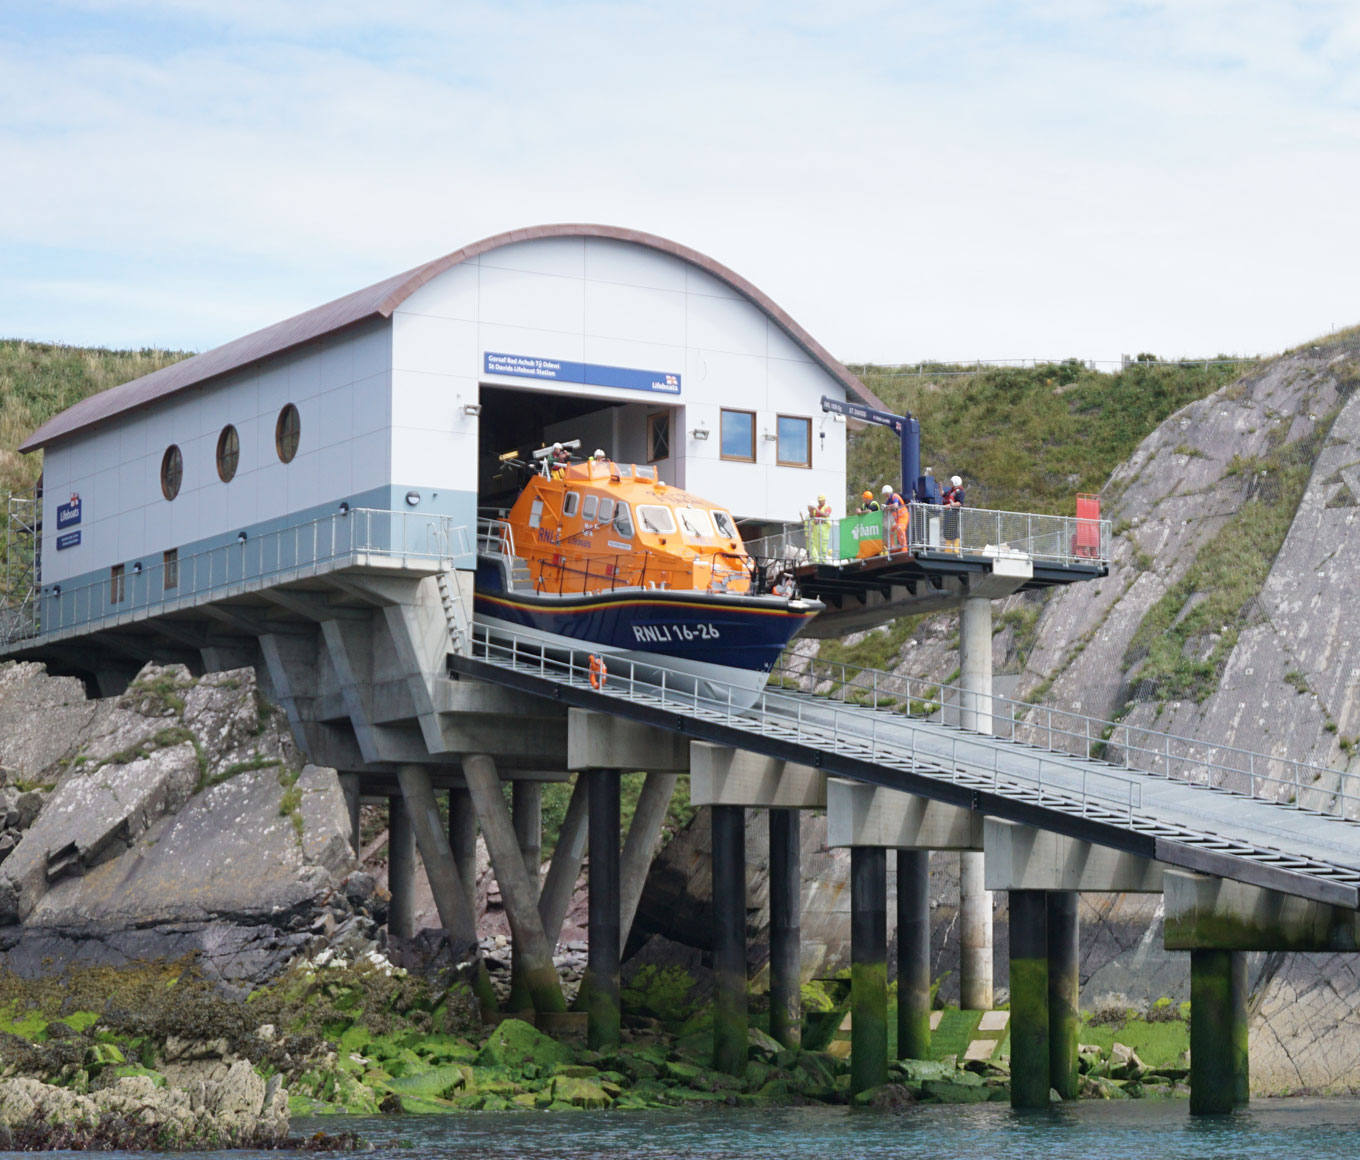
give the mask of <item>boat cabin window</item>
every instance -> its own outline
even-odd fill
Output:
[[[730,515],[724,511],[715,510],[710,513],[717,528],[719,536],[729,539],[737,539],[737,531]]]
[[[621,537],[631,539],[634,533],[634,528],[630,509],[627,503],[619,501],[614,520],[614,529]]]
[[[640,479],[655,480],[657,476],[655,467],[634,465],[633,472],[635,478]]]
[[[679,513],[681,524],[686,535],[697,538],[710,538],[714,536],[713,528],[705,511],[697,508],[679,508]]]
[[[565,497],[563,507],[563,515],[566,517],[572,517],[576,515],[580,505],[580,494],[575,491],[567,491]]]
[[[536,529],[540,527],[544,504],[542,498],[536,498],[532,501],[529,518],[529,527]]]
[[[592,494],[584,497],[582,512],[582,516],[585,521],[593,521],[596,517],[599,497]]]
[[[642,505],[637,509],[639,522],[643,530],[655,534],[672,534],[677,530],[671,510],[666,507],[658,505]]]
[[[615,502],[612,498],[604,497],[600,499],[597,516],[600,523],[604,524],[609,522],[613,519]]]

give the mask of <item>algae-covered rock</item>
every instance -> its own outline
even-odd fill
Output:
[[[757,1027],[749,1027],[748,1032],[748,1057],[773,1059],[785,1050],[781,1044],[767,1033]]]
[[[903,1075],[909,1083],[919,1084],[929,1081],[951,1081],[958,1070],[952,1065],[940,1061],[907,1059],[897,1061],[891,1066]]]
[[[609,1095],[604,1088],[588,1079],[570,1076],[560,1075],[554,1078],[552,1086],[553,1102],[564,1102],[574,1107],[596,1109],[608,1107],[612,1101]]]
[[[528,1062],[552,1066],[569,1064],[572,1054],[570,1049],[538,1031],[529,1024],[519,1020],[507,1019],[497,1026],[477,1056],[475,1061],[478,1066],[501,1066],[517,1068]]]
[[[922,1085],[922,1098],[944,1103],[956,1104],[986,1102],[991,1098],[992,1092],[999,1089],[989,1088],[980,1082],[969,1083],[950,1080],[926,1080]]]
[[[896,1110],[917,1102],[917,1098],[912,1089],[903,1084],[889,1083],[867,1089],[856,1094],[851,1101],[854,1107],[884,1110]]]
[[[410,1097],[427,1097],[448,1098],[452,1092],[461,1088],[467,1083],[464,1069],[453,1063],[395,1077],[386,1086],[407,1101]]]

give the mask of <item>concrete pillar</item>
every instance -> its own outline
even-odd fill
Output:
[[[1064,1100],[1077,1099],[1080,1092],[1078,1050],[1080,1025],[1079,1002],[1079,893],[1054,891],[1047,894],[1047,928],[1049,1059],[1050,1084]]]
[[[665,772],[648,772],[645,777],[624,844],[621,860],[621,909],[620,926],[621,952],[627,942],[679,775]]]
[[[414,881],[416,861],[416,844],[409,814],[403,798],[398,794],[388,797],[389,822],[388,857],[388,887],[391,898],[388,917],[388,930],[390,935],[409,939],[414,933]]]
[[[555,965],[552,960],[552,947],[545,934],[537,903],[538,891],[525,868],[494,761],[484,753],[464,758],[463,770],[501,892],[516,948],[522,955],[524,979],[537,1012],[562,1012],[565,1006]]]
[[[578,774],[559,833],[551,863],[543,882],[539,900],[539,912],[548,942],[556,946],[582,864],[586,846],[588,826],[588,779],[582,774]]]
[[[993,1005],[993,908],[991,894],[985,889],[984,858],[981,853],[960,853],[960,968],[961,1008],[988,1011]],[[960,724],[963,729],[988,734],[992,731],[991,697],[992,689],[992,606],[989,598],[969,596],[963,602],[960,629],[961,672],[960,683],[964,691],[960,708]]]
[[[1014,1108],[1048,1108],[1050,1091],[1048,950],[1046,893],[1041,891],[1017,890],[1009,893],[1010,932],[1011,1058],[1011,1103]]]
[[[898,1016],[898,1057],[902,1059],[929,1059],[931,1044],[930,1015],[930,937],[929,882],[930,850],[897,849],[897,860]]]
[[[800,912],[801,873],[800,810],[778,808],[768,810],[770,861],[769,882],[770,900],[770,1031],[773,1038],[787,1047],[797,1048],[801,1041],[801,935]]]
[[[356,773],[339,773],[338,778],[344,797],[349,820],[350,837],[351,845],[356,857],[360,854],[360,776]]]
[[[520,779],[512,782],[512,818],[517,841],[528,874],[536,907],[541,893],[540,873],[542,845],[541,803],[542,789],[540,782]],[[524,1010],[531,1005],[528,993],[523,980],[520,952],[512,946],[512,980],[508,1006],[511,1011]]]
[[[589,900],[588,1045],[591,1050],[600,1051],[616,1047],[621,1041],[620,982],[620,797],[619,774],[617,770],[593,769],[580,775],[588,780],[590,865],[589,870]]]
[[[1249,1100],[1247,997],[1245,952],[1239,951],[1197,949],[1191,951],[1191,1085],[1190,1112],[1195,1115],[1227,1113]]]
[[[449,794],[449,841],[452,855],[469,911],[475,916],[476,911],[477,872],[476,841],[477,828],[475,812],[470,793],[465,789],[450,789]]]
[[[887,1082],[886,873],[886,849],[871,847],[851,847],[851,1014],[852,1018],[851,1091],[857,1093]]]
[[[744,1075],[747,1060],[748,1013],[747,1009],[745,811],[741,806],[714,806],[711,810],[712,837],[713,951],[715,982],[714,1039],[714,1069],[737,1076]]]

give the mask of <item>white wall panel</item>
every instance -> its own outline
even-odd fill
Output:
[[[355,383],[352,395],[353,430],[356,436],[384,430],[390,426],[391,405],[390,392],[390,371],[385,371],[381,374]],[[304,428],[303,437],[305,442],[306,433]]]
[[[352,333],[346,340],[351,348],[353,360],[351,375],[347,381],[360,381],[384,373],[391,364],[392,346],[391,329],[388,324],[380,323]]]
[[[476,397],[468,392],[468,380],[454,378],[446,374],[416,373],[397,370],[392,373],[396,388],[393,398],[392,427],[428,427],[450,432],[465,419],[462,409],[464,402],[474,402]]]
[[[687,289],[686,271],[688,264],[681,259],[632,243],[612,239],[586,238],[584,277],[592,283],[614,283],[631,286],[683,292]]]
[[[356,494],[389,485],[393,478],[391,467],[392,461],[392,442],[390,429],[381,429],[356,437],[348,450],[351,456],[351,492]]]
[[[626,389],[594,388],[608,392],[610,396],[631,400],[667,399],[670,403],[683,396],[685,354],[684,347],[586,335],[584,350],[585,361],[594,364],[665,373],[680,374],[682,390],[681,396]]]
[[[687,299],[687,334],[690,347],[733,353],[766,356],[766,316],[750,302],[691,294]]]
[[[313,397],[322,391],[322,366],[321,349],[319,345],[311,345],[301,352],[289,363],[287,371],[287,388],[281,397],[271,392],[272,409],[276,412],[287,402],[297,403],[303,399]]]
[[[584,282],[578,277],[565,277],[543,274],[530,275],[519,271],[482,267],[480,298],[481,320],[485,323],[520,326],[547,331],[580,333],[584,316]]]
[[[480,265],[484,270],[488,268],[532,272],[581,279],[585,274],[585,238],[551,238],[532,240],[506,245],[479,256]]]
[[[579,329],[574,333],[552,332],[524,327],[483,323],[479,328],[480,351],[518,354],[532,357],[571,361],[584,361],[584,335]],[[534,381],[517,377],[480,374],[481,381],[521,387],[534,385]],[[579,389],[573,392],[569,384],[537,384],[555,389],[564,389],[570,393],[581,393]]]
[[[477,322],[398,312],[393,318],[392,367],[395,371],[411,371],[440,374],[456,371],[466,375],[478,375],[481,365]]]
[[[288,465],[287,490],[289,510],[297,512],[320,504],[323,498],[319,488],[319,478],[320,458],[322,454],[334,454],[334,451],[326,452],[316,451],[308,454],[301,453]]]
[[[825,376],[826,372],[814,363],[810,355],[773,321],[767,319],[767,353],[769,358],[801,362],[815,367],[819,374]]]
[[[587,335],[682,347],[686,339],[686,299],[684,294],[668,290],[594,282],[586,284],[584,329]]]
[[[478,315],[480,264],[474,259],[451,268],[425,284],[404,301],[393,315],[394,320],[405,314],[427,315],[476,322]]]
[[[741,294],[726,283],[696,266],[688,266],[686,273],[686,289],[690,294],[746,300]]]
[[[351,439],[353,435],[353,388],[349,383],[321,394],[315,401],[314,409],[318,419],[317,448],[333,448]]]

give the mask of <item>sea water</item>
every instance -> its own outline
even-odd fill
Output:
[[[1086,1101],[1031,1113],[1012,1112],[1005,1104],[918,1106],[896,1113],[818,1107],[769,1110],[722,1109],[561,1113],[470,1113],[448,1116],[334,1117],[294,1121],[294,1133],[357,1131],[374,1149],[373,1160],[486,1157],[490,1160],[595,1160],[611,1156],[636,1160],[752,1160],[765,1156],[786,1160],[905,1158],[933,1160],[1180,1160],[1221,1157],[1254,1160],[1353,1160],[1360,1155],[1360,1100],[1260,1100],[1229,1116],[1191,1118],[1185,1100]],[[217,1158],[280,1157],[278,1152],[193,1154]]]

